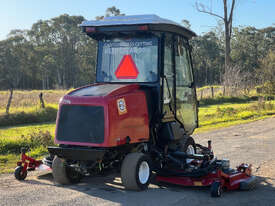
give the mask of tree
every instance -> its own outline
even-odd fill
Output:
[[[6,114],[9,114],[9,110],[11,103],[13,95],[13,90],[18,87],[20,80],[21,82],[22,73],[24,66],[20,61],[20,55],[25,53],[24,52],[24,39],[25,38],[16,36],[17,37],[10,37],[9,39],[0,42],[0,74],[1,78],[2,78],[0,82],[1,88],[5,88],[10,90],[10,95],[7,103],[6,110]]]
[[[229,5],[228,7],[228,2],[227,0],[223,0],[223,16],[213,12],[212,9],[206,7],[204,4],[196,2],[196,7],[199,12],[205,13],[216,17],[222,19],[224,23],[225,33],[225,67],[226,69],[229,65],[230,67],[230,53],[231,51],[230,44],[232,32],[232,30],[233,14],[235,6],[235,0],[232,0],[230,11],[228,14]]]
[[[185,19],[184,18],[181,22],[186,28],[190,29],[191,27],[191,25],[189,21]]]
[[[117,16],[123,16],[126,14],[121,13],[120,9],[118,9],[114,6],[107,8],[105,12],[105,16],[96,16],[96,20],[100,20],[104,18],[104,17]]]
[[[221,75],[220,68],[223,64],[222,48],[220,44],[219,46],[219,41],[217,35],[213,32],[209,32],[207,33],[194,39],[190,42],[193,48],[193,59],[195,71],[196,76],[195,74],[196,81],[199,86],[207,85],[221,82]]]
[[[270,50],[265,58],[264,57],[260,63],[260,67],[258,70],[258,74],[259,80],[260,78],[262,82],[261,82],[264,86],[263,90],[264,89],[266,93],[275,94],[275,50]]]

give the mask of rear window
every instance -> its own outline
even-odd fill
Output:
[[[100,40],[98,46],[98,53],[97,76],[97,82],[153,82],[157,81],[158,65],[158,37],[151,37],[149,38],[129,38],[125,39],[119,38]]]

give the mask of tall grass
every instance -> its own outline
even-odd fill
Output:
[[[55,121],[56,117],[58,104],[59,100],[66,92],[65,90],[39,90],[25,91],[15,90],[11,104],[9,115],[7,115],[5,110],[7,102],[9,95],[9,91],[0,91],[0,127],[5,126],[11,126],[23,124],[35,123],[50,122]],[[43,95],[43,98],[47,108],[41,108],[39,99],[39,95],[42,91]]]
[[[33,90],[29,91],[25,90],[21,91],[22,90],[15,90],[13,95],[13,99],[12,99],[10,111],[13,113],[24,111],[29,109],[30,108],[36,108],[36,109],[40,108],[39,95],[42,91],[43,95],[43,98],[45,102],[46,106],[49,105],[57,105],[59,101],[59,99],[67,93],[67,91],[65,90]],[[9,95],[9,91],[0,91],[0,115],[4,113],[7,103]]]

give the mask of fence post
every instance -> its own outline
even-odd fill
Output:
[[[211,87],[211,95],[213,99],[214,97],[214,89],[212,85]]]
[[[10,88],[10,96],[9,94],[8,102],[6,108],[6,114],[9,115],[9,111],[13,96],[13,88]]]
[[[45,106],[43,98],[43,94],[42,91],[39,95],[40,103],[41,107],[44,108],[45,108]]]

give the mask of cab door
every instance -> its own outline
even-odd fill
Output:
[[[187,134],[193,133],[194,129],[198,127],[198,112],[197,105],[196,92],[194,82],[192,66],[191,60],[190,51],[187,40],[180,36],[174,36],[174,40],[175,70],[175,92],[176,118],[182,123]]]

